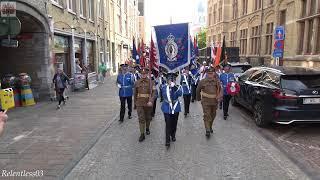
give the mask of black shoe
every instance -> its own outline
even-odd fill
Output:
[[[165,145],[166,147],[170,147],[170,142],[166,142]]]
[[[150,135],[150,130],[148,129],[146,129],[146,135]]]
[[[227,120],[227,117],[229,116],[225,115],[224,118],[224,120]]]
[[[174,143],[176,140],[176,139],[177,138],[173,137],[171,138]]]
[[[121,119],[118,121],[122,123],[122,122],[125,120]]]
[[[206,131],[206,137],[209,138],[210,136],[210,131]]]
[[[145,136],[146,135],[142,134],[141,135],[139,138],[139,142],[141,142],[145,140]]]
[[[66,105],[66,101],[63,101],[63,105]]]
[[[184,116],[187,117],[187,113],[184,113]]]
[[[213,129],[211,127],[210,132],[211,133],[213,133]]]
[[[222,110],[222,106],[219,106],[219,109]]]
[[[127,117],[130,119],[132,119],[132,116],[130,115]]]

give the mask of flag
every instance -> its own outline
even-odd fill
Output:
[[[140,65],[141,67],[145,67],[146,63],[145,65],[146,61],[145,63],[146,58],[144,54],[145,53],[145,49],[143,39],[142,40],[140,46],[140,57],[139,55],[140,59]]]
[[[220,44],[218,44],[217,51],[215,57],[214,63],[214,67],[216,67],[220,65],[221,52],[221,48]]]
[[[135,42],[135,38],[133,36],[133,45],[132,56],[135,61],[136,64],[140,64],[139,56],[138,52],[136,48]]]
[[[219,48],[218,46],[217,51],[215,59],[214,67],[216,67],[222,64],[223,62],[224,64],[225,58],[225,36],[223,37],[222,48],[219,44]]]
[[[196,66],[197,66],[196,61],[195,63],[196,57],[195,47],[194,49],[195,45],[192,41],[192,39],[190,36],[190,45],[191,57],[191,61],[190,65],[192,65],[192,64]]]
[[[149,66],[150,70],[160,71],[159,70],[159,66],[157,60],[157,52],[152,36],[151,37],[150,52],[149,51],[150,59]]]
[[[222,48],[221,51],[220,64],[225,65],[227,62],[226,48],[225,45],[226,47],[225,42],[225,35],[223,38]]]
[[[154,27],[156,36],[156,44],[158,45],[158,49],[159,65],[160,65],[168,70],[168,72],[176,72],[190,64],[191,54],[190,46],[189,27],[189,23],[185,23],[181,24],[175,24],[156,26]]]
[[[195,56],[198,56],[199,54],[198,43],[197,36],[195,36],[194,39],[194,46]]]
[[[211,54],[212,62],[215,62],[216,54],[215,46],[214,42],[211,42]]]

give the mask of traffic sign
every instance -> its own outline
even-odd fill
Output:
[[[285,31],[283,26],[277,26],[275,29],[274,35],[274,39],[277,40],[284,40],[285,38]]]
[[[283,51],[278,51],[274,50],[273,55],[273,57],[278,58],[282,58],[283,56]]]
[[[276,49],[284,49],[284,41],[282,40],[277,40],[276,42],[275,40],[274,47]]]

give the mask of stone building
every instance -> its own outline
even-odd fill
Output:
[[[145,12],[144,8],[145,4],[144,0],[139,0],[138,8],[139,10],[139,31],[138,29],[139,33],[139,39],[138,37],[139,41],[141,41],[143,39],[145,43],[146,41],[145,25]]]
[[[35,98],[48,99],[54,94],[52,86],[52,78],[57,68],[59,67],[63,68],[66,74],[73,78],[76,71],[76,61],[78,60],[81,66],[86,68],[89,72],[97,72],[99,64],[105,62],[112,72],[117,72],[118,65],[126,60],[131,54],[132,38],[138,35],[138,5],[137,0],[109,0],[16,0],[17,16],[21,23],[21,32],[16,36],[11,36],[20,43],[17,48],[0,46],[0,78],[7,74],[12,74],[16,75],[23,72],[28,73],[32,79],[32,87]],[[0,36],[0,41],[7,39],[7,36]]]
[[[208,0],[208,15],[207,28],[208,26],[207,41],[208,46],[212,42],[221,42],[225,35],[227,46],[240,48],[241,61],[247,61],[254,65],[268,65],[274,62],[272,56],[274,45],[273,34],[276,26],[281,25],[285,27],[286,33],[284,47],[284,65],[292,65],[299,66],[320,68],[320,8],[320,0]]]

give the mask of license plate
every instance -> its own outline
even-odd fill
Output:
[[[304,98],[303,100],[303,104],[320,104],[320,98]]]

